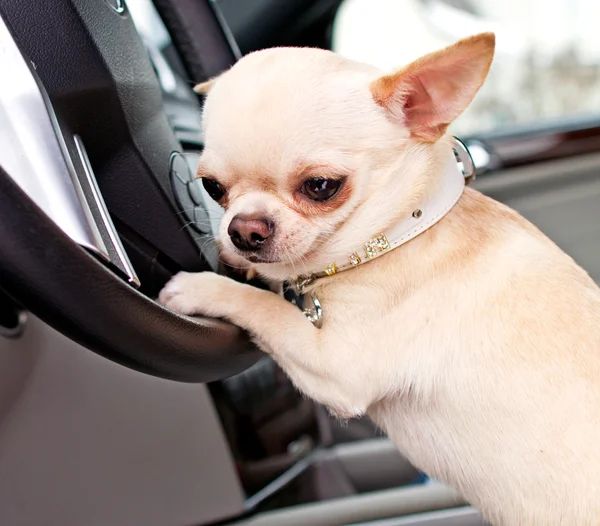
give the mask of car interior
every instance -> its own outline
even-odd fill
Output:
[[[243,330],[217,319],[178,316],[155,302],[161,288],[176,272],[210,270],[241,279],[220,262],[214,237],[222,212],[194,176],[203,144],[201,125],[203,98],[192,91],[193,86],[224,71],[246,53],[272,46],[309,46],[335,50],[335,29],[342,0],[55,0],[0,0],[0,457],[0,525],[148,525],[167,526],[232,525],[477,526],[485,523],[458,493],[417,471],[367,418],[343,422],[297,392],[280,368],[257,350]],[[520,211],[600,282],[600,120],[589,113],[461,134],[477,168],[476,189]],[[458,10],[470,2],[435,0]],[[406,0],[427,7],[429,0]]]

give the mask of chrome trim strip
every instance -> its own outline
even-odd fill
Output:
[[[153,42],[146,38],[142,38],[147,50],[162,89],[166,93],[171,94],[175,92],[177,88],[177,81],[175,76],[169,65],[158,48]]]
[[[132,265],[122,244],[111,218],[99,188],[84,145],[80,136],[74,134],[74,140],[84,171],[85,175],[93,196],[97,208],[114,249],[127,276],[129,282],[137,287],[141,285],[140,281]]]
[[[33,68],[23,56],[4,21],[0,16],[0,123],[0,164],[19,186],[73,241],[108,260],[108,252],[88,206],[65,148],[59,139],[54,115],[43,87],[37,80]]]
[[[125,10],[125,1],[123,0],[105,0],[110,7],[117,13],[119,14],[123,14]]]
[[[242,54],[240,50],[233,34],[227,22],[217,1],[218,0],[211,0],[210,4],[212,8],[218,23],[222,30],[225,38],[236,60],[240,60],[242,58]]]
[[[18,314],[18,323],[16,327],[10,328],[0,325],[0,336],[10,339],[16,339],[20,337],[24,333],[28,319],[27,313],[24,311],[20,311]]]

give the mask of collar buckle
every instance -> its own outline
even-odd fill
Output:
[[[465,186],[470,184],[476,179],[476,166],[468,149],[462,141],[456,137],[453,137],[453,142],[452,146],[455,157],[458,163],[462,164],[462,170],[465,180]]]

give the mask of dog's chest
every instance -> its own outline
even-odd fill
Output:
[[[420,403],[416,398],[411,399],[409,394],[402,400],[386,401],[373,407],[369,411],[369,415],[394,443],[401,453],[406,456],[411,463],[431,476],[450,484],[454,482],[452,474],[465,469],[464,460],[470,456],[467,444],[452,433],[449,424],[437,409]]]

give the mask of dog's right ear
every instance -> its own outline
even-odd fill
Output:
[[[193,91],[197,93],[197,94],[201,94],[206,95],[210,90],[213,86],[218,77],[214,77],[202,83],[198,84],[194,86]]]
[[[381,77],[371,84],[371,92],[376,103],[384,109],[389,119],[407,127],[413,138],[426,142],[434,142],[445,134],[447,128],[467,107],[485,80],[492,61],[495,45],[495,37],[493,33],[484,33],[460,41],[451,46],[423,57],[410,64],[399,72]]]

